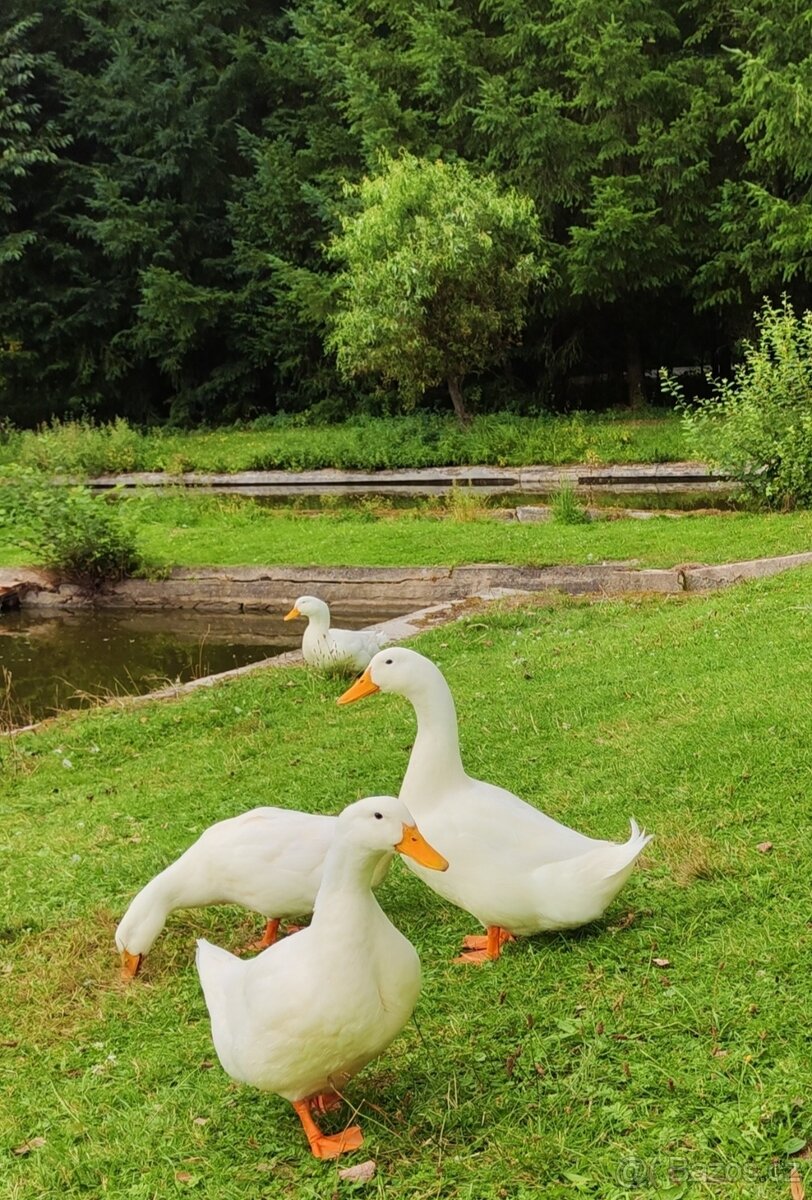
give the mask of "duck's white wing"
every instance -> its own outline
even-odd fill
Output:
[[[464,847],[466,856],[485,863],[498,859],[517,871],[533,870],[546,863],[577,856],[611,843],[589,837],[561,823],[504,789],[482,781],[467,779],[463,790],[444,794],[442,804],[436,806],[411,796],[403,798],[414,814],[427,839],[453,864],[451,847],[454,842]]]
[[[197,872],[216,878],[220,901],[240,904],[271,917],[297,916],[311,911],[321,879],[323,862],[335,834],[335,818],[272,807],[261,807],[211,827],[201,837],[195,847]]]
[[[363,630],[354,631],[330,628],[328,637],[332,645],[336,662],[345,664],[360,672],[364,670],[376,653],[381,649],[381,645],[377,639],[377,635]]]

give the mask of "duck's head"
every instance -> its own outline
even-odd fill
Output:
[[[442,679],[441,671],[430,660],[413,650],[403,647],[393,647],[379,652],[372,658],[367,668],[357,681],[338,698],[337,704],[347,704],[378,692],[391,692],[412,698],[425,687],[436,681],[438,676]]]
[[[339,826],[343,838],[367,850],[377,850],[390,853],[394,850],[427,868],[442,871],[447,869],[448,863],[422,836],[410,812],[398,798],[390,796],[376,796],[363,799],[347,806],[338,817]]]
[[[329,606],[322,599],[312,596],[306,595],[297,598],[291,610],[285,615],[284,620],[286,621],[298,618],[317,619],[321,618],[329,621]]]

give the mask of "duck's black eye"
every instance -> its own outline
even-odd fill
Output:
[[[378,812],[375,812],[374,815],[375,819],[382,819],[382,813]]]
[[[393,661],[391,658],[386,660],[385,661],[385,665],[392,665]]]

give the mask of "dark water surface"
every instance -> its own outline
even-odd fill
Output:
[[[241,496],[263,507],[284,509],[295,508],[305,511],[334,511],[344,509],[374,510],[376,505],[384,509],[405,510],[425,508],[430,512],[442,507],[443,501],[448,498],[448,490],[432,496],[374,492],[331,494],[309,494],[301,496],[262,494],[259,489],[232,487],[227,489],[214,487],[205,491]],[[575,497],[580,504],[595,507],[690,511],[709,508],[736,512],[743,507],[728,491],[692,490],[655,492],[613,491],[603,485],[592,490],[579,490]],[[479,489],[462,486],[457,490],[464,497],[473,497],[485,510],[506,507],[551,505],[555,498],[554,492],[523,493],[519,490],[487,493]]]
[[[48,717],[60,709],[87,706],[111,695],[141,694],[170,683],[225,671],[299,647],[305,622],[283,623],[281,616],[189,613],[171,611],[101,610],[51,613],[48,609],[0,612],[0,685],[5,684],[0,720],[6,729]],[[358,618],[335,612],[337,626],[356,628],[377,620],[367,615]]]

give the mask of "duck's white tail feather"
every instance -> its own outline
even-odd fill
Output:
[[[537,875],[544,899],[539,912],[539,928],[554,929],[575,928],[598,919],[618,894],[631,873],[637,858],[651,838],[632,821],[630,840],[621,844],[605,842],[583,854],[547,865]]]
[[[613,848],[615,853],[608,857],[604,879],[610,879],[619,873],[630,869],[645,847],[653,838],[654,834],[648,834],[638,826],[637,821],[630,819],[631,834],[626,843],[618,844]]]
[[[245,963],[234,955],[204,939],[199,939],[197,943],[196,964],[207,1005],[212,1016],[232,989],[240,973],[245,967]]]

